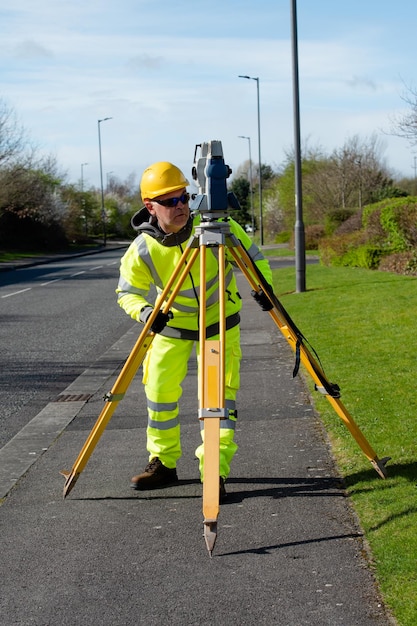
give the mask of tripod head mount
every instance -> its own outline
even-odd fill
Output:
[[[226,182],[232,171],[230,167],[224,161],[221,141],[215,140],[196,145],[194,156],[194,164],[192,168],[192,176],[194,180],[198,182],[199,192],[193,199],[190,207],[191,211],[201,213],[203,221],[213,221],[227,216],[228,208],[239,208],[239,204],[234,194],[227,191],[227,186]],[[196,155],[200,148],[200,155]]]

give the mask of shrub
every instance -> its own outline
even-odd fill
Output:
[[[417,250],[398,253],[396,253],[383,257],[379,265],[379,270],[391,272],[404,275],[417,276]]]
[[[402,211],[398,218],[399,225],[403,233],[409,247],[417,248],[417,201],[412,206],[408,205],[408,210]]]
[[[368,269],[377,269],[379,265],[383,253],[382,249],[371,244],[365,244],[356,248],[350,249],[347,252],[341,259],[340,265],[356,267],[360,267]]]
[[[362,212],[361,210],[354,213],[335,230],[334,234],[338,235],[349,234],[358,231],[362,229]]]
[[[341,208],[339,209],[335,209],[327,213],[325,219],[325,231],[327,235],[331,235],[340,228],[342,224],[346,223],[351,217],[357,213],[354,209]]]
[[[62,226],[57,222],[52,220],[48,223],[34,219],[30,216],[21,217],[15,213],[11,212],[6,212],[0,218],[0,245],[5,249],[12,249],[26,251],[38,250],[53,251],[65,248],[68,244],[67,238]]]
[[[363,225],[366,229],[371,239],[393,252],[402,252],[417,244],[417,198],[413,197],[405,198],[393,198],[365,207],[363,214]]]
[[[318,250],[319,243],[325,234],[325,230],[323,226],[317,224],[315,225],[307,226],[305,230],[305,250]]]
[[[361,267],[369,269],[376,269],[383,254],[383,250],[379,247],[367,242],[365,233],[363,231],[348,235],[330,238],[322,241],[319,250],[320,259],[323,264],[330,266],[344,266]]]
[[[359,212],[352,216],[338,228],[334,235],[323,240],[320,244],[319,251],[321,261],[327,265],[349,266],[376,269],[380,266],[383,270],[406,274],[416,275],[417,269],[417,197],[408,197],[406,198],[390,198],[365,207],[362,212],[362,217]]]
[[[343,235],[324,238],[320,241],[318,249],[321,262],[325,265],[332,266],[349,264],[343,261],[344,257],[348,258],[350,252],[355,250],[357,247],[366,243],[366,235],[364,231],[356,231],[356,232]]]
[[[282,231],[276,235],[275,239],[275,243],[289,243],[291,240],[292,235],[291,231]]]

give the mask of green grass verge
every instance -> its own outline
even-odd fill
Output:
[[[310,376],[306,373],[315,405],[328,432],[335,458],[371,549],[373,567],[385,600],[401,626],[414,626],[417,622],[417,388],[415,379],[417,370],[417,278],[353,268],[330,268],[315,265],[306,267],[307,292],[295,293],[295,272],[293,268],[274,271],[275,292],[294,321],[319,355],[328,379],[340,385],[343,403],[379,457],[392,456],[387,466],[388,478],[381,480],[346,428],[325,398],[313,390]]]
[[[0,262],[8,262],[15,261],[20,259],[24,259],[39,256],[41,256],[41,253],[36,253],[12,252],[14,251],[8,252],[4,252],[0,251]]]
[[[271,248],[267,247],[262,249],[262,254],[267,257],[295,257],[295,250],[287,247],[275,247]],[[306,256],[318,256],[318,250],[309,250],[305,252]]]
[[[41,257],[51,257],[55,256],[59,259],[59,255],[72,254],[97,250],[102,245],[99,243],[89,243],[84,245],[78,244],[70,245],[66,248],[58,251],[40,250],[26,251],[6,250],[8,251],[0,250],[0,263],[5,262],[11,262],[31,259]]]

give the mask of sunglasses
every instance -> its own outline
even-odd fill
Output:
[[[180,201],[182,204],[186,204],[189,202],[190,198],[190,194],[188,193],[183,193],[182,195],[178,197],[174,197],[167,199],[164,200],[155,198],[154,201],[163,206],[166,207],[172,208],[177,206]]]

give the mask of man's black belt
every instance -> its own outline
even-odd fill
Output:
[[[169,337],[197,341],[199,340],[199,330],[192,330],[175,327],[167,325],[160,334]],[[238,312],[227,317],[226,318],[226,331],[238,325],[240,321],[240,316]],[[206,327],[206,339],[207,339],[219,334],[219,321]]]

